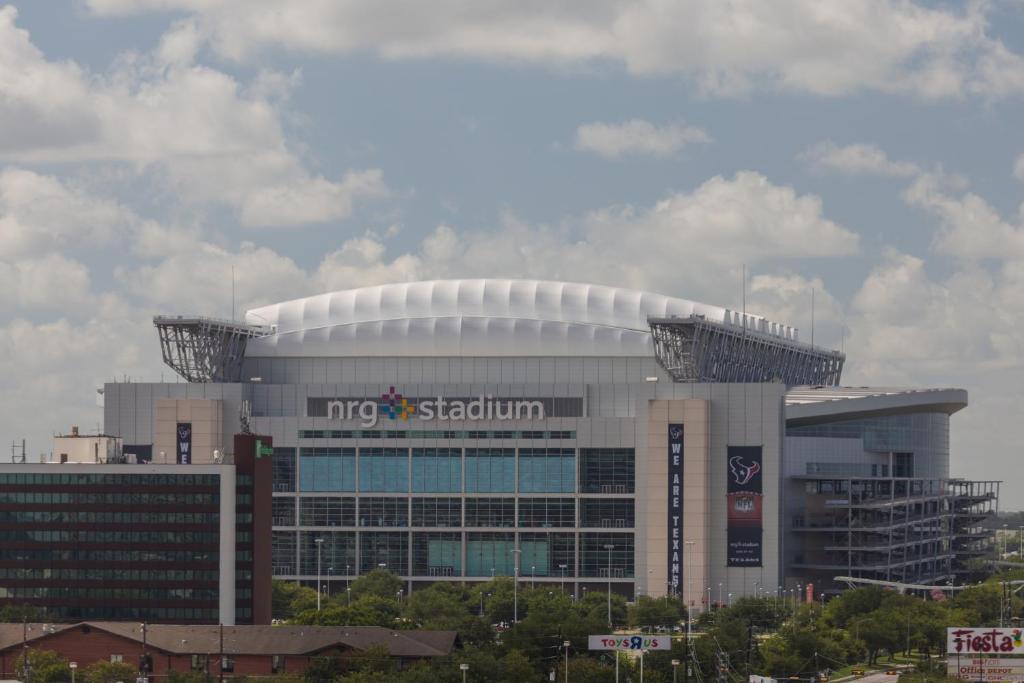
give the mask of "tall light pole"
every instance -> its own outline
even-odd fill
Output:
[[[680,660],[676,659],[672,659],[671,664],[673,668],[673,683],[677,683],[677,671],[680,664]]]
[[[317,592],[317,612],[319,612],[321,608],[321,587],[320,583],[321,577],[321,551],[324,540],[323,538],[315,538],[314,541],[317,548],[317,578],[316,582]]]
[[[560,589],[564,594],[564,587],[565,573],[568,566],[567,564],[558,564],[561,571],[561,582]]]
[[[720,582],[718,585],[719,590],[718,593],[719,600],[718,603],[720,609],[724,603],[723,602],[723,584]]]
[[[1024,558],[1024,526],[1019,526],[1020,535],[1019,542],[1018,553],[1020,557]]]
[[[518,548],[515,548],[510,551],[514,554],[514,615],[513,624],[518,623],[518,578],[520,557],[522,550]]]
[[[687,582],[686,595],[686,605],[687,627],[686,632],[688,641],[690,635],[691,605],[693,601],[692,594],[692,557],[694,541],[685,541],[685,548],[687,564],[686,573]]]
[[[608,622],[610,630],[613,626],[612,622],[611,603],[611,585],[612,563],[612,550],[616,547],[612,544],[607,544],[603,546],[608,552],[608,565],[607,570],[608,574],[607,591],[607,604]]]
[[[571,641],[564,641],[563,646],[565,654],[565,683],[568,683],[568,661],[569,649],[571,645]]]

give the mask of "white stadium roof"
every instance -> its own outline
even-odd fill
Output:
[[[250,339],[245,355],[255,357],[397,356],[652,356],[653,349],[648,319],[699,316],[716,323],[741,324],[739,314],[723,308],[647,292],[599,285],[531,280],[491,279],[427,281],[381,285],[328,293],[252,309],[246,313],[246,323],[272,329],[271,334]],[[760,317],[747,315],[747,326],[781,338],[796,339],[795,329],[769,323]]]

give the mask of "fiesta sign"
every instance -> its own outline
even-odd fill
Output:
[[[410,399],[397,392],[392,385],[387,393],[382,394],[379,400],[353,399],[332,399],[326,401],[326,415],[329,419],[360,420],[362,427],[374,427],[382,415],[391,420],[407,420],[415,418],[422,420],[541,420],[545,418],[544,402],[537,400],[496,399],[491,393],[468,399],[447,399],[441,396],[424,399]]]
[[[588,639],[588,650],[638,651],[653,650],[671,650],[671,639],[666,636],[651,636],[639,635],[631,636],[609,635],[590,635]]]
[[[1019,628],[954,628],[947,628],[947,652],[951,654],[974,654],[978,653],[1007,654],[1024,654],[1024,632]]]

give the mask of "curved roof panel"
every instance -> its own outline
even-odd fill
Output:
[[[252,309],[246,313],[246,323],[272,327],[274,333],[248,341],[247,357],[396,356],[642,356],[653,354],[647,317],[685,317],[698,314],[716,322],[728,321],[732,313],[722,308],[648,292],[597,285],[533,280],[473,279],[427,281],[382,285],[333,292]]]

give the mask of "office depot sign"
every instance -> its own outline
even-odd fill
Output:
[[[1019,628],[954,628],[947,628],[947,652],[950,656],[957,655],[990,654],[998,655],[1011,654],[1024,654],[1024,631]]]
[[[958,678],[963,680],[986,683],[1000,681],[1024,681],[1024,659],[1000,658],[955,657],[950,656],[947,661],[947,675],[952,678]]]

